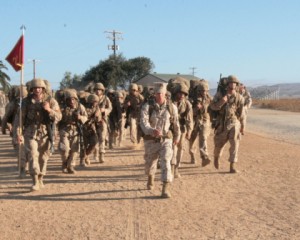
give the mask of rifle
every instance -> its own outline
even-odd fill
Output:
[[[85,151],[83,135],[83,125],[77,118],[76,120],[76,124],[79,137],[80,156],[80,163],[83,163],[85,156]],[[78,101],[78,107],[76,113],[76,115],[80,115],[80,104]]]
[[[50,119],[49,113],[45,110],[43,108],[43,111],[45,122],[48,138],[50,142],[50,149],[51,153],[54,153],[55,149],[54,148],[54,138],[55,126],[54,121]],[[50,105],[50,101],[51,97],[47,97],[49,98],[45,101],[48,101]]]
[[[130,117],[129,117],[131,110],[131,106],[129,106],[128,108],[127,106],[125,117],[126,119],[124,128],[127,129],[128,126],[130,126]]]

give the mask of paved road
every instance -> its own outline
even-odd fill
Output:
[[[247,126],[247,131],[264,136],[272,137],[277,140],[291,143],[300,144],[300,113],[281,111],[266,109],[251,108],[248,115]]]

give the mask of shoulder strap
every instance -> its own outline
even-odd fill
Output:
[[[174,118],[174,107],[172,101],[168,100],[167,101],[167,108],[171,116],[170,121],[173,122]]]

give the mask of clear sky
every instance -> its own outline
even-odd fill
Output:
[[[20,73],[14,71],[5,59],[21,35],[20,27],[23,23],[26,27],[25,36],[25,67],[24,72],[25,82],[33,78],[33,64],[32,59],[36,59],[36,75],[50,81],[53,88],[58,88],[65,72],[69,71],[73,74],[83,74],[93,66],[97,65],[100,60],[104,60],[112,53],[107,47],[112,42],[104,32],[114,30],[122,32],[123,40],[117,41],[120,51],[127,59],[142,56],[150,58],[155,64],[154,72],[161,73],[172,73],[191,74],[194,66],[196,76],[207,79],[210,83],[211,87],[215,87],[221,72],[224,76],[235,73],[246,86],[269,85],[279,83],[289,83],[300,82],[300,0],[157,0],[51,0],[45,1],[39,0],[0,0],[0,58],[8,68],[6,72],[11,78],[11,84],[18,84],[20,79]]]

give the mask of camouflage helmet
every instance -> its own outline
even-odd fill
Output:
[[[176,76],[176,77],[169,80],[171,82],[177,83],[181,83],[185,84],[189,89],[190,87],[190,82],[189,80],[185,78],[180,76]]]
[[[46,85],[43,79],[37,78],[39,79],[35,79],[31,80],[30,87],[30,89],[35,88],[42,88],[46,89]]]
[[[65,97],[66,99],[71,98],[76,98],[74,99],[78,100],[78,96],[76,90],[74,89],[68,89],[66,90],[65,91]]]
[[[184,95],[188,95],[189,91],[189,88],[185,85],[187,84],[181,83],[178,85],[178,89],[177,92],[180,92],[186,94]]]
[[[20,93],[23,98],[27,96],[28,94],[28,92],[26,86],[23,85],[21,88],[19,87],[15,89],[15,97],[18,98],[20,97]]]
[[[64,101],[65,95],[65,91],[63,90],[59,90],[55,92],[54,98],[60,103],[63,101]]]
[[[208,91],[209,90],[209,86],[207,82],[201,81],[196,87],[197,91]]]
[[[143,91],[143,86],[142,85],[138,85],[138,90],[141,94]]]
[[[87,98],[87,102],[90,103],[99,102],[99,97],[95,94],[90,94]]]
[[[170,91],[166,91],[166,97],[169,99],[171,99],[171,95],[172,96]]]
[[[129,90],[130,91],[134,90],[138,91],[138,85],[134,83],[132,83],[131,85],[130,83]]]
[[[43,81],[44,81],[46,88],[45,87],[46,93],[51,94],[51,86],[49,81],[44,79]]]
[[[28,92],[30,92],[31,88],[31,84],[32,80],[27,82],[25,83],[27,84],[25,84]]]
[[[77,93],[79,94],[77,94],[80,99],[87,99],[87,98],[89,95],[89,93],[85,91],[82,90]]]
[[[228,79],[227,81],[227,85],[229,83],[234,83],[239,84],[240,83],[237,77],[233,75],[229,75],[227,79]]]
[[[94,91],[97,90],[101,90],[105,91],[105,88],[103,84],[101,83],[96,83],[94,86]]]
[[[118,98],[124,98],[124,96],[122,92],[118,91],[119,92],[115,92],[115,96]]]

